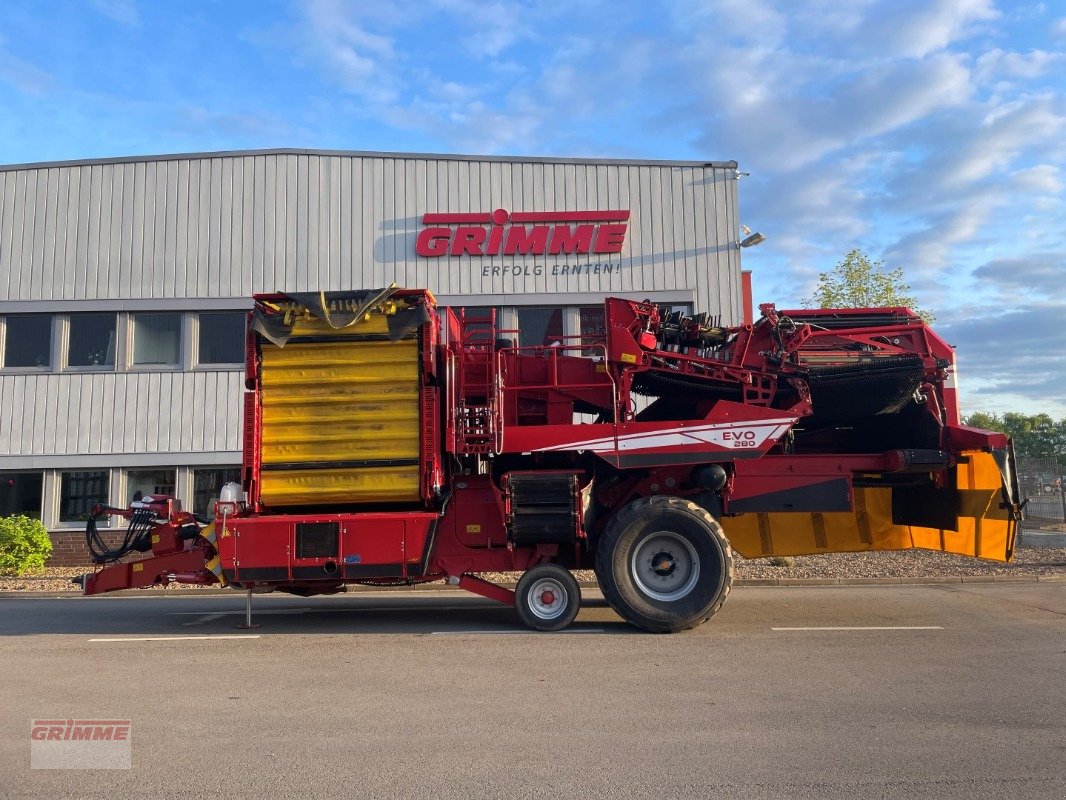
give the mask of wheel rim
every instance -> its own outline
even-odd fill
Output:
[[[551,578],[543,578],[534,582],[527,594],[529,611],[540,620],[555,620],[565,613],[568,603],[568,594],[564,585],[558,580]]]
[[[698,583],[700,572],[700,561],[694,546],[685,538],[673,532],[660,531],[649,535],[634,549],[631,561],[631,574],[638,588],[651,598],[666,602],[678,600],[688,595]]]

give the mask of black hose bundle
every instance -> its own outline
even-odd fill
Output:
[[[107,516],[112,509],[104,509],[97,515],[91,516],[86,527],[86,543],[94,564],[103,564],[117,561],[130,552],[145,552],[151,549],[150,535],[155,517],[153,511],[146,509],[133,509],[123,542],[117,548],[108,548],[97,529],[97,519],[102,516]]]

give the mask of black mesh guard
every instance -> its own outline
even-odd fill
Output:
[[[508,521],[510,538],[516,545],[534,545],[542,543],[567,543],[575,541],[577,528],[577,478],[572,474],[512,474],[508,477],[512,511]]]
[[[808,382],[814,414],[819,422],[838,421],[898,413],[910,403],[921,384],[924,370],[921,358],[915,355],[902,355],[885,357],[855,364],[808,367]]]

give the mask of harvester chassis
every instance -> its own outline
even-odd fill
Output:
[[[225,489],[210,521],[195,519],[173,498],[141,497],[126,509],[98,508],[96,513],[125,516],[139,532],[114,551],[101,550],[93,522],[88,533],[101,569],[83,578],[85,594],[177,582],[309,595],[342,592],[345,584],[398,585],[438,580],[515,607],[522,622],[538,630],[559,630],[578,614],[581,593],[570,570],[593,569],[608,604],[630,623],[650,631],[677,631],[699,625],[721,608],[733,583],[735,550],[747,557],[855,550],[925,547],[1009,561],[1020,504],[1009,439],[961,425],[953,386],[954,352],[906,308],[780,312],[768,304],[755,324],[724,328],[650,303],[608,298],[601,335],[540,346],[515,345],[518,332],[497,330],[494,318],[438,309],[428,291],[389,289],[361,293],[258,296],[248,324],[243,485]],[[514,590],[484,579],[483,574],[521,573]]]

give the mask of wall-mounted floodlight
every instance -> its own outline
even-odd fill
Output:
[[[742,240],[739,245],[742,248],[746,248],[758,245],[765,241],[766,237],[760,232],[756,232],[751,234]]]

